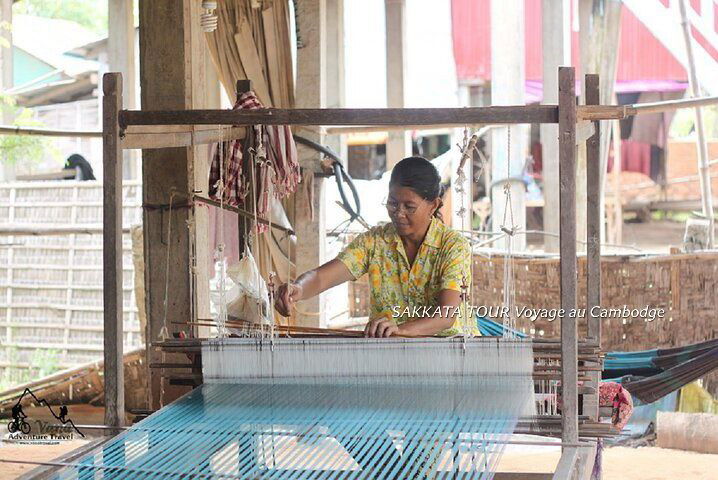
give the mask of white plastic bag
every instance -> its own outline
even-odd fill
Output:
[[[235,265],[229,266],[227,274],[237,286],[231,289],[227,306],[227,315],[249,322],[259,324],[268,324],[272,322],[271,308],[269,301],[268,289],[266,283],[260,274],[254,258],[248,250],[242,259]]]

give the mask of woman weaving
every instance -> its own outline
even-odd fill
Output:
[[[450,335],[461,333],[464,313],[461,291],[462,283],[470,284],[471,266],[470,244],[460,233],[443,224],[439,212],[442,205],[440,177],[435,167],[423,157],[410,157],[402,160],[392,170],[386,207],[391,220],[388,224],[374,227],[358,236],[334,259],[299,276],[296,281],[281,286],[277,292],[275,306],[280,315],[288,316],[294,302],[307,299],[344,282],[357,279],[365,274],[369,275],[371,308],[370,319],[365,328],[365,336],[372,337]],[[423,310],[431,316],[412,316],[413,311]],[[474,324],[471,332],[478,334]]]

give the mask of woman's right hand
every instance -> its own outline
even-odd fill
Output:
[[[293,283],[286,283],[280,286],[277,290],[275,298],[275,308],[283,317],[289,317],[291,312],[291,306],[302,297],[302,288],[299,284]]]

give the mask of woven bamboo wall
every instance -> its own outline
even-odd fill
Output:
[[[0,374],[6,383],[23,382],[37,377],[38,359],[43,358],[47,368],[64,369],[101,359],[103,350],[102,233],[74,234],[31,236],[3,236],[0,250]],[[9,182],[0,186],[0,224],[19,227],[37,225],[51,230],[53,226],[102,228],[102,186],[99,181]],[[129,350],[140,346],[139,322],[133,286],[133,268],[130,236],[126,233],[123,241],[125,348]],[[125,181],[123,197],[124,209],[123,221],[126,228],[141,221],[141,187],[138,181]]]
[[[616,350],[626,351],[683,345],[718,337],[718,253],[704,253],[658,256],[606,256],[602,258],[602,288],[601,303],[603,308],[619,308],[625,305],[630,309],[646,307],[665,308],[665,318],[647,322],[643,318],[621,319],[604,319],[602,348],[607,351]],[[516,305],[534,308],[556,308],[560,307],[559,292],[559,262],[557,258],[514,258]],[[503,255],[493,255],[489,257],[474,255],[472,305],[501,306],[503,294]],[[368,315],[369,297],[366,282],[362,279],[350,286],[349,296],[352,316],[359,317]],[[527,333],[545,337],[558,337],[561,323],[557,321],[520,319],[518,327]],[[585,257],[580,257],[578,264],[578,307],[585,308],[586,285]],[[579,319],[579,332],[585,336],[585,319]]]

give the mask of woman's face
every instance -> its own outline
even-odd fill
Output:
[[[409,187],[390,185],[388,198],[386,204],[388,213],[400,236],[404,236],[416,234],[423,235],[428,227],[434,212],[438,208],[440,200],[438,198],[431,202],[424,199]]]

